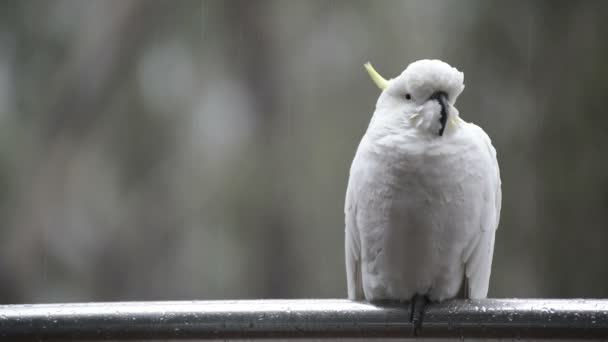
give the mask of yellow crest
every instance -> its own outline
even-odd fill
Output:
[[[387,86],[388,85],[388,81],[381,76],[373,67],[370,62],[368,62],[364,64],[364,66],[374,83],[382,90],[384,90]]]

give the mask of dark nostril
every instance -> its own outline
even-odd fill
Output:
[[[449,99],[448,98],[447,93],[442,91],[436,91],[438,92],[434,92],[429,98],[429,100],[441,100],[442,98],[445,100]]]

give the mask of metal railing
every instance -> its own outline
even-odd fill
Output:
[[[418,330],[411,321],[411,313],[409,304],[373,304],[343,300],[261,300],[213,301],[135,302],[56,304],[12,305],[0,305],[0,340],[12,341],[25,340],[59,340],[64,341],[118,339],[122,340],[135,339],[256,339],[275,338],[356,339],[385,338],[419,338],[450,339],[473,338],[500,339],[608,339],[608,300],[487,299],[483,300],[458,300],[427,304]]]

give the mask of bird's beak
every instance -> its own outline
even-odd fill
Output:
[[[371,78],[378,87],[382,90],[383,90],[387,87],[388,83],[388,81],[381,76],[373,67],[370,62],[368,62],[364,64],[364,66],[368,73]]]
[[[448,97],[446,93],[442,91],[437,91],[430,96],[428,100],[437,100],[441,108],[440,113],[440,122],[441,126],[439,130],[439,136],[442,136],[444,132],[447,121],[448,113]]]

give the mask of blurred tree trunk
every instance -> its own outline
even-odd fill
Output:
[[[244,81],[253,99],[255,108],[253,112],[256,117],[253,121],[256,125],[257,164],[261,167],[260,181],[266,185],[268,191],[259,193],[259,201],[265,205],[257,208],[263,211],[254,216],[260,221],[253,224],[260,229],[256,249],[260,250],[263,259],[256,261],[265,266],[264,287],[266,293],[261,294],[265,297],[283,298],[289,294],[291,285],[290,276],[294,271],[289,256],[287,239],[285,235],[288,231],[286,225],[289,221],[285,208],[289,198],[285,198],[286,193],[279,183],[282,166],[281,154],[282,136],[278,130],[280,126],[279,100],[283,93],[279,81],[275,41],[271,31],[274,26],[268,25],[270,4],[244,0],[223,1],[226,14],[225,19],[231,24],[226,26],[231,36],[229,49],[232,53],[232,65],[245,77]]]
[[[65,231],[64,226],[69,224],[70,199],[67,188],[71,181],[70,167],[74,167],[77,154],[86,148],[88,140],[101,122],[127,79],[131,77],[145,45],[154,34],[170,6],[169,2],[141,0],[113,0],[101,2],[89,2],[85,17],[99,15],[104,21],[96,20],[81,31],[75,32],[74,40],[68,40],[67,59],[48,82],[45,96],[37,106],[38,118],[35,122],[39,135],[38,143],[42,148],[34,155],[30,174],[23,176],[27,183],[20,201],[21,205],[16,216],[17,226],[32,232],[25,234],[21,232],[19,239],[28,239],[14,242],[23,249],[36,251],[37,255],[30,260],[39,260],[40,264],[33,267],[24,265],[17,270],[30,286],[50,287],[53,282],[52,277],[61,277],[62,271],[68,269],[69,260],[62,259],[60,250],[67,247],[59,242]],[[90,282],[91,299],[111,299],[125,278],[121,266],[127,256],[116,251],[91,257],[95,260],[79,282]],[[159,239],[160,245],[166,247],[167,241]],[[30,294],[45,292],[34,288]],[[108,235],[104,241],[113,241]],[[22,290],[17,293],[28,293]],[[81,227],[86,231],[89,227]]]

